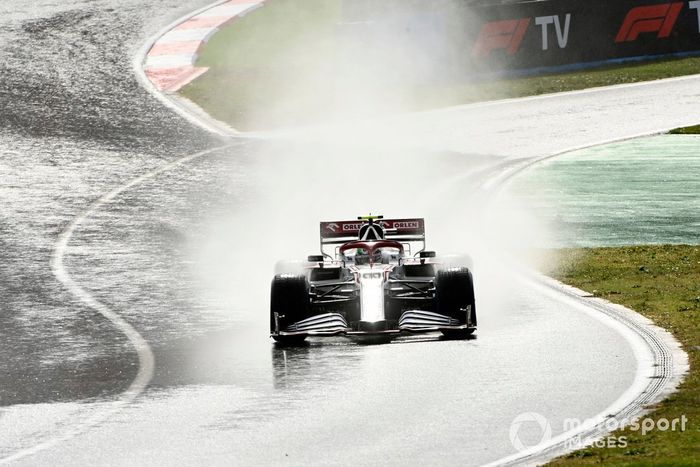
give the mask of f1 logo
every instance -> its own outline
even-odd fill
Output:
[[[675,2],[655,5],[635,7],[629,11],[616,37],[615,42],[617,43],[637,40],[640,33],[657,32],[657,38],[664,38],[669,36],[675,24],[681,10],[683,6],[683,2]]]
[[[509,55],[513,55],[519,50],[530,22],[530,18],[525,18],[521,19],[505,20],[486,23],[482,28],[472,51],[472,55],[478,58],[482,58],[490,55],[493,50],[505,49]]]

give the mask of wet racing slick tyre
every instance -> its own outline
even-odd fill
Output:
[[[436,278],[436,311],[437,313],[457,319],[464,324],[470,324],[473,329],[447,329],[442,331],[444,336],[450,338],[466,338],[472,334],[477,323],[473,277],[471,272],[468,268],[463,267],[439,271]],[[467,316],[466,309],[471,310],[470,316]]]
[[[280,330],[284,330],[290,325],[300,321],[308,317],[310,306],[308,285],[305,277],[300,275],[279,275],[274,277],[271,288],[270,325],[270,330],[271,334],[276,333],[278,323]],[[285,344],[300,344],[306,339],[307,335],[280,336],[272,335],[273,339],[277,342]]]

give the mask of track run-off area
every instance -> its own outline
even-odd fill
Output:
[[[19,102],[42,86],[13,94],[20,82],[5,78],[0,82],[12,119],[6,118],[3,133],[6,173],[26,189],[2,188],[17,206],[2,213],[18,232],[41,233],[33,243],[3,230],[10,265],[26,262],[19,283],[8,283],[6,306],[18,344],[2,350],[7,361],[26,344],[38,346],[36,353],[15,359],[18,366],[46,369],[44,380],[17,377],[3,381],[0,456],[16,463],[129,463],[302,464],[307,462],[393,464],[424,461],[467,464],[538,460],[542,446],[517,454],[509,438],[510,423],[521,413],[541,413],[552,425],[552,438],[545,455],[557,454],[568,436],[560,421],[571,418],[599,420],[609,414],[629,417],[676,385],[686,363],[669,335],[631,312],[605,304],[528,273],[499,250],[516,250],[540,231],[523,206],[499,195],[504,184],[526,166],[571,150],[654,133],[699,122],[698,76],[473,105],[345,124],[265,134],[213,136],[193,126],[203,120],[191,112],[186,122],[162,105],[164,98],[182,110],[177,97],[156,95],[132,71],[129,64],[149,34],[186,12],[164,2],[135,2],[126,10],[142,12],[129,25],[107,5],[84,5],[67,13],[50,5],[9,15],[12,34],[60,48],[62,36],[51,42],[51,18],[78,18],[66,27],[76,50],[25,72],[39,83],[56,83],[52,73],[63,76],[57,99],[64,124],[47,119],[25,130],[16,122],[41,120],[41,110]],[[274,261],[315,252],[318,220],[365,213],[369,208],[390,215],[425,215],[430,245],[440,251],[465,249],[475,257],[480,328],[476,339],[460,342],[408,337],[384,346],[361,346],[338,338],[299,349],[276,349],[266,337],[267,291]],[[85,29],[108,21],[117,23],[110,40],[96,41]],[[98,59],[83,61],[88,79],[70,79],[75,60],[84,55]],[[85,103],[100,106],[101,113],[85,116]],[[600,427],[594,422],[583,435],[600,436]],[[384,191],[387,174],[401,182]],[[355,167],[372,166],[369,180]],[[26,311],[40,303],[44,316]],[[53,200],[44,211],[33,206]],[[21,374],[11,366],[7,375]]]

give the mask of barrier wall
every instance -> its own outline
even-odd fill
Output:
[[[457,81],[496,73],[515,74],[594,65],[603,62],[696,52],[700,55],[700,0],[680,1],[647,0],[548,0],[495,2],[491,0],[382,0],[344,0],[338,33],[356,46],[349,62],[355,57],[371,53],[378,57],[373,61],[390,63],[397,82],[409,80],[428,83],[438,80]]]
[[[548,67],[558,67],[576,64],[693,52],[700,52],[700,0],[668,2],[648,0],[542,0],[498,5],[490,4],[472,5],[468,8],[474,14],[467,29],[471,63],[477,70],[508,71]]]

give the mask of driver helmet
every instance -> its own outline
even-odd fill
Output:
[[[364,248],[358,248],[355,255],[355,263],[361,265],[373,263],[382,263],[382,251],[379,249],[372,250],[371,258],[368,250]]]
[[[367,250],[363,248],[357,248],[354,258],[355,259],[355,263],[359,265],[369,264],[369,254]]]

